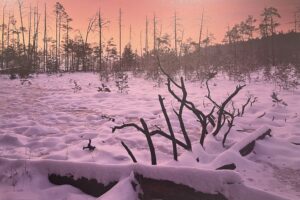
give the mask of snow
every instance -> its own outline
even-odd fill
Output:
[[[65,176],[72,174],[76,180],[81,177],[85,177],[89,179],[95,178],[105,185],[115,181],[119,181],[117,185],[104,195],[99,198],[107,200],[112,199],[136,199],[136,194],[131,186],[131,182],[134,178],[133,174],[137,173],[145,177],[155,179],[168,180],[178,184],[183,184],[202,192],[214,194],[223,192],[226,197],[233,199],[264,199],[266,200],[285,199],[271,194],[267,194],[253,188],[245,187],[239,174],[233,171],[200,170],[195,168],[162,166],[158,167],[154,166],[148,166],[139,164],[121,165],[100,165],[93,163],[84,163],[48,160],[37,160],[29,162],[28,160],[0,159],[1,169],[4,173],[0,178],[1,182],[9,185],[13,185],[5,189],[9,191],[6,198],[10,195],[17,197],[10,189],[12,186],[14,193],[22,192],[27,189],[33,193],[42,194],[48,193],[52,190],[57,196],[57,198],[61,198],[60,191],[64,189],[69,193],[77,193],[77,191],[71,187],[61,186],[57,187],[58,191],[52,187],[48,188],[50,184],[47,181],[47,175],[53,173]],[[247,198],[244,192],[252,193],[251,197]],[[32,188],[27,188],[26,183],[30,183]],[[32,199],[33,194],[26,191]],[[38,193],[36,189],[42,189]],[[241,193],[236,193],[237,190]]]
[[[113,200],[117,199],[121,200],[136,199],[138,198],[136,193],[131,185],[132,177],[133,176],[131,176],[122,180],[110,190],[106,193],[97,199],[100,200]]]
[[[232,146],[231,149],[235,151],[239,151],[244,147],[262,136],[262,134],[266,133],[269,129],[266,127],[264,126],[260,128],[251,134],[250,136],[243,139]]]
[[[150,155],[145,136],[131,127],[112,133],[111,128],[124,122],[139,124],[139,119],[143,117],[151,129],[155,125],[167,130],[158,100],[158,94],[163,95],[177,139],[183,140],[183,136],[179,133],[179,124],[171,108],[178,108],[178,103],[169,95],[165,86],[155,88],[156,82],[130,76],[128,94],[119,93],[113,81],[105,83],[112,92],[98,92],[97,88],[102,84],[97,74],[87,73],[76,73],[59,76],[39,75],[30,80],[32,85],[21,85],[20,80],[9,80],[8,76],[0,75],[0,200],[13,199],[95,199],[70,186],[53,186],[47,179],[48,172],[64,175],[71,174],[77,177],[94,178],[103,183],[119,181],[117,185],[99,199],[136,199],[136,194],[131,188],[132,172],[138,172],[147,177],[168,180],[187,185],[199,191],[208,192],[222,191],[229,199],[288,199],[295,200],[300,198],[300,147],[292,143],[300,143],[300,101],[300,89],[288,90],[281,90],[272,84],[259,80],[249,82],[235,100],[235,104],[240,105],[245,102],[249,94],[258,97],[258,101],[251,107],[247,108],[244,116],[236,118],[235,124],[226,142],[226,148],[222,148],[222,135],[216,137],[208,136],[203,149],[199,144],[200,126],[192,114],[187,112],[184,113],[188,133],[193,144],[193,152],[188,152],[179,148],[179,163],[172,160],[172,143],[161,136],[152,136],[156,150],[159,168],[150,166]],[[239,83],[229,80],[222,75],[210,83],[213,98],[219,103]],[[210,105],[208,100],[204,98],[207,89],[199,83],[187,81],[188,98],[194,101],[196,105],[208,111]],[[272,136],[256,142],[254,152],[244,157],[240,156],[237,150],[250,140],[270,127]],[[125,142],[135,155],[139,164],[133,164],[122,145],[121,140]],[[238,168],[234,171],[215,171],[217,167],[234,162]],[[288,106],[274,104],[270,96],[275,90]],[[96,146],[95,152],[83,151],[82,147],[87,145],[88,139],[92,139],[92,145]],[[74,80],[82,87],[81,91],[74,91]]]

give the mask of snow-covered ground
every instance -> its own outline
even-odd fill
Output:
[[[121,140],[125,142],[132,151],[140,164],[149,165],[151,160],[145,136],[134,129],[128,128],[112,133],[112,127],[126,122],[139,124],[139,118],[144,118],[150,128],[156,125],[166,130],[166,126],[158,100],[158,93],[163,96],[169,112],[171,121],[175,129],[179,131],[179,124],[172,110],[178,103],[169,94],[165,86],[157,87],[155,82],[141,78],[129,77],[129,89],[127,94],[119,93],[113,81],[105,83],[112,91],[108,92],[98,92],[97,88],[102,84],[97,74],[87,73],[78,73],[49,76],[43,75],[30,79],[31,84],[25,83],[21,84],[20,80],[9,80],[7,76],[0,76],[0,200],[19,199],[95,199],[68,185],[60,186],[55,186],[49,183],[46,175],[60,169],[63,174],[71,173],[100,179],[104,176],[97,170],[104,166],[113,170],[107,176],[113,179],[125,178],[102,198],[115,199],[114,194],[128,192],[122,199],[134,199],[135,195],[127,184],[129,172],[123,170],[123,174],[113,167],[132,169],[132,161],[121,144]],[[280,90],[273,85],[260,80],[256,80],[249,83],[235,99],[235,105],[242,105],[249,95],[253,95],[259,99],[252,107],[248,107],[244,116],[236,119],[226,144],[230,146],[264,127],[272,130],[272,136],[256,142],[254,151],[246,157],[242,157],[223,148],[220,140],[209,136],[205,142],[205,151],[199,146],[200,132],[199,124],[190,113],[186,112],[184,116],[189,135],[193,144],[193,152],[188,152],[179,148],[179,162],[172,161],[172,145],[170,141],[160,136],[152,136],[157,154],[158,165],[169,167],[196,168],[203,170],[214,170],[222,164],[235,163],[237,167],[235,175],[240,176],[243,183],[247,186],[271,193],[284,198],[293,200],[300,199],[300,146],[292,143],[300,143],[300,88],[288,91]],[[220,76],[210,82],[212,97],[220,103],[228,93],[233,91],[237,83]],[[202,87],[200,83],[187,81],[188,98],[195,102],[197,106],[208,108],[209,101],[203,97],[207,94],[206,88]],[[273,104],[271,96],[274,90],[288,105]],[[81,149],[88,144],[88,139],[92,139],[92,144],[97,148],[92,152]],[[74,80],[82,89],[77,91],[74,88]],[[181,134],[177,133],[176,137],[183,139]],[[188,185],[189,181],[185,180],[184,184]],[[197,182],[193,182],[197,190]],[[59,166],[54,168],[55,163]]]

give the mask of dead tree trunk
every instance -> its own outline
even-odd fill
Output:
[[[28,36],[28,48],[27,55],[28,53],[29,66],[31,67],[32,54],[31,53],[31,27],[32,13],[32,9],[30,4],[30,9],[29,13],[30,11],[29,16],[29,20],[27,21],[29,21]]]
[[[204,14],[204,10],[203,8],[201,19],[200,29],[199,38],[198,44],[199,46],[198,45],[199,51],[199,56],[201,56],[200,52],[202,39],[203,25]]]
[[[241,156],[245,156],[249,154],[253,151],[255,144],[255,143],[257,140],[261,140],[265,138],[267,136],[271,137],[271,129],[267,129],[264,128],[257,130],[256,133],[250,135],[241,141],[232,146],[230,149],[238,151],[241,155]]]
[[[148,54],[149,45],[148,40],[148,19],[146,16],[146,24],[145,39],[145,52],[147,56]]]
[[[25,41],[24,28],[23,21],[22,8],[22,4],[21,0],[18,0],[19,7],[19,11],[21,24],[22,40],[23,40],[23,51],[25,55],[26,52],[26,46]]]
[[[94,17],[90,19],[89,22],[86,34],[85,40],[84,41],[82,37],[83,43],[83,49],[84,47],[83,52],[84,50],[83,55],[84,53],[83,58],[83,68],[85,72],[87,69],[86,63],[87,57],[88,40],[89,35],[92,30],[93,32],[93,27],[96,20],[96,18]]]
[[[58,59],[58,32],[59,16],[59,12],[60,11],[56,10],[56,21],[55,32],[55,36],[56,40],[55,38],[56,43],[55,54],[55,71],[58,71],[59,66]]]
[[[2,41],[1,45],[2,43],[1,50],[1,67],[3,70],[4,66],[4,49],[5,51],[4,47],[5,48],[4,44],[5,24],[5,7],[7,6],[3,6],[2,21],[2,37],[1,41],[2,39],[1,43]]]
[[[175,11],[174,20],[174,44],[175,52],[176,56],[178,56],[177,47],[177,14]]]
[[[47,50],[47,13],[46,8],[46,4],[45,2],[44,17],[44,36],[43,40],[44,44],[43,59],[44,57],[44,72],[48,71],[47,70],[47,61],[48,63],[47,57],[47,53],[48,55]]]
[[[154,13],[153,20],[153,50],[155,53],[156,49],[156,24],[157,22],[155,14]]]
[[[62,15],[60,11],[59,15],[58,28],[58,66],[61,66],[61,29],[62,25],[61,23],[62,19]]]
[[[100,71],[101,73],[102,69],[102,20],[100,10],[99,9],[98,18],[99,36],[99,66],[98,71]]]
[[[65,48],[66,57],[65,61],[66,71],[69,71],[70,69],[70,60],[69,56],[70,58],[69,53],[70,55],[69,48],[69,34],[70,28],[71,30],[69,23],[73,20],[67,16],[66,23],[66,50]]]
[[[8,21],[7,26],[7,48],[11,47],[10,46],[10,30],[11,16],[9,11]],[[8,59],[6,59],[6,67],[8,67]]]
[[[34,69],[37,70],[39,66],[38,59],[37,61],[38,55],[38,37],[39,25],[40,17],[38,13],[37,9],[36,7],[36,11],[34,13],[34,28],[33,45],[32,49],[33,51],[33,61]]]
[[[119,65],[119,69],[121,72],[122,68],[122,12],[120,8],[119,11],[119,58],[120,56],[119,63],[120,61]]]

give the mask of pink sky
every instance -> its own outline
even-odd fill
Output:
[[[280,21],[281,25],[280,30],[286,31],[293,28],[293,24],[287,24],[293,20],[294,11],[300,4],[299,0],[60,0],[69,14],[73,19],[72,26],[76,29],[80,29],[84,33],[90,17],[96,14],[100,7],[103,16],[111,22],[108,28],[104,29],[104,38],[107,39],[114,37],[117,44],[118,41],[118,10],[122,7],[123,15],[123,45],[129,41],[129,26],[132,26],[133,47],[139,49],[140,32],[142,31],[142,37],[144,42],[145,26],[145,20],[146,16],[152,19],[155,12],[159,22],[158,29],[162,26],[162,32],[171,34],[173,37],[173,23],[172,18],[176,10],[181,26],[177,29],[184,29],[184,39],[191,37],[197,41],[202,10],[205,9],[205,22],[204,27],[205,33],[208,31],[214,34],[216,38],[216,42],[220,42],[223,38],[228,25],[233,25],[243,20],[249,15],[253,15],[259,20],[262,11],[264,7],[273,6],[278,9],[282,17]],[[46,1],[50,19],[54,23],[53,7],[56,0],[23,0],[26,5],[38,3],[42,7]],[[6,0],[12,9],[17,13],[16,0]],[[151,36],[152,34],[152,21],[149,22]],[[96,35],[91,35],[91,41],[97,39]],[[152,46],[152,35],[150,38],[150,49]]]

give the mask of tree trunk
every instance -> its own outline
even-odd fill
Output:
[[[44,22],[44,56],[43,54],[44,60],[44,70],[46,73],[47,69],[47,18],[46,14],[47,16],[46,7],[46,3],[45,5],[45,9],[44,13],[45,11]]]
[[[119,13],[119,55],[120,57],[119,62],[120,62],[119,69],[121,72],[122,68],[122,48],[121,50],[122,46],[122,12],[120,8]]]
[[[148,19],[146,16],[146,28],[145,43],[145,52],[147,56],[148,54],[148,47],[149,49],[148,44]]]
[[[156,17],[154,13],[153,22],[153,50],[155,53],[156,49]]]
[[[5,20],[5,6],[3,6],[2,22],[2,41],[1,45],[2,43],[1,50],[1,67],[3,70],[4,66],[4,49],[5,51],[4,47],[5,49],[4,42],[4,34],[5,28],[4,30]]]
[[[60,67],[61,63],[61,56],[60,49],[61,35],[61,19],[62,21],[61,17],[61,13],[59,13],[59,17],[58,32],[58,64]]]
[[[27,55],[28,53],[29,66],[31,69],[31,57],[32,59],[31,55],[32,57],[31,52],[31,25],[32,13],[31,4],[30,6],[29,21],[28,36],[28,51]]]
[[[25,43],[24,28],[23,22],[22,9],[22,5],[20,0],[18,0],[19,6],[19,10],[21,25],[22,36],[23,44],[23,50],[25,54],[26,52],[26,47]]]
[[[65,63],[66,67],[66,70],[69,71],[69,19],[67,19],[66,35],[66,51],[65,49],[66,53],[66,59]]]
[[[178,56],[177,47],[177,15],[175,11],[174,20],[174,44],[175,52],[176,56]]]
[[[100,71],[101,74],[102,68],[102,20],[100,10],[99,11],[98,21],[99,31],[99,66],[98,70]]]

